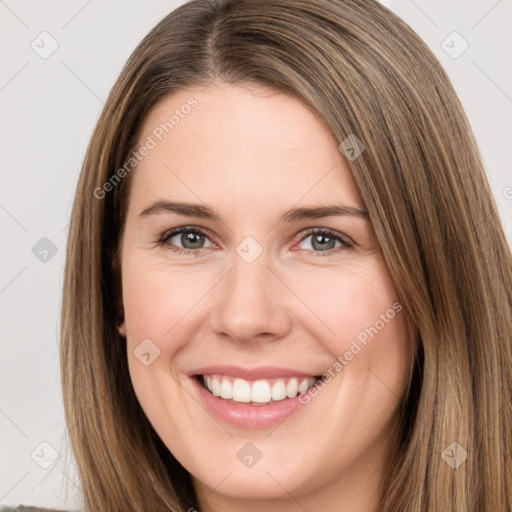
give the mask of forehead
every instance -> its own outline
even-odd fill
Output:
[[[141,160],[134,172],[131,197],[134,201],[143,203],[156,198],[165,199],[169,197],[179,200],[211,200],[218,207],[229,198],[230,204],[260,209],[263,204],[268,208],[268,200],[272,197],[276,205],[285,204],[290,207],[303,197],[311,201],[337,198],[349,206],[361,204],[346,163],[328,129],[316,115],[295,97],[260,86],[241,86],[216,83],[203,90],[199,88],[182,89],[165,97],[150,111],[141,128],[138,147],[145,145],[151,148]]]

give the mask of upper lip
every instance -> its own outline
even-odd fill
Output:
[[[228,375],[237,378],[241,378],[245,380],[251,380],[266,379],[282,377],[314,377],[318,374],[311,373],[289,368],[279,367],[257,367],[249,368],[240,366],[226,365],[214,365],[199,368],[192,371],[187,374],[190,377],[201,375],[211,375],[215,374]]]

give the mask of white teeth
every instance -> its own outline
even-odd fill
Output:
[[[277,379],[271,379],[272,383],[263,379],[255,381],[248,381],[238,378],[234,379],[220,375],[203,375],[203,382],[213,395],[229,400],[245,403],[265,404],[275,401],[279,401],[288,398],[295,398],[297,394],[305,392],[314,385],[316,379],[311,377],[300,379],[293,377],[288,380],[283,378]]]
[[[229,381],[228,379],[223,379],[222,383],[220,387],[220,394],[221,398],[226,399],[232,399],[233,397],[233,387]]]
[[[259,380],[254,382],[251,392],[251,401],[254,402],[264,403],[269,402],[272,398],[271,386],[264,380]]]
[[[212,379],[211,386],[211,390],[213,395],[216,396],[220,396],[220,383],[219,379]]]
[[[309,379],[303,379],[298,386],[298,389],[299,393],[302,393],[308,390],[310,386],[308,380]]]
[[[277,401],[283,399],[287,397],[286,392],[286,386],[283,380],[279,379],[273,384],[272,389],[272,399]]]
[[[297,378],[291,378],[286,387],[286,393],[288,398],[294,398],[298,393],[298,382]]]
[[[251,400],[251,389],[250,384],[246,381],[242,379],[236,378],[233,383],[232,390],[233,400],[240,402],[244,402],[249,403]]]

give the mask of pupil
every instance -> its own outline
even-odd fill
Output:
[[[318,234],[313,237],[313,241],[312,243],[314,248],[318,248],[323,251],[324,250],[328,250],[332,248],[334,247],[326,247],[327,243],[325,241],[326,240],[333,242],[334,242],[334,239],[328,236],[326,236],[322,234]],[[319,247],[315,247],[315,242],[319,241],[319,240],[323,239],[324,241],[324,242],[320,242],[320,246]]]
[[[203,235],[196,233],[192,233],[188,232],[190,233],[185,233],[182,235],[182,239],[181,241],[184,247],[187,248],[200,248],[202,243],[202,239]],[[189,241],[193,245],[191,246],[186,246]],[[194,238],[198,239],[194,243]]]

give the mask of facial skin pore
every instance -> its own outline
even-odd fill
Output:
[[[185,88],[162,99],[146,117],[138,140],[142,143],[193,95],[197,103],[149,152],[133,171],[127,216],[121,244],[122,294],[129,369],[135,392],[145,413],[164,443],[192,476],[202,511],[326,511],[377,512],[378,489],[391,448],[391,435],[400,399],[406,391],[412,356],[404,312],[345,159],[325,125],[297,98],[259,86],[240,86],[216,82],[207,88]],[[330,368],[333,378],[279,423],[255,428],[233,424],[217,416],[199,395],[205,391],[191,374],[212,365],[231,365],[242,369],[281,368],[319,377]],[[313,218],[279,219],[290,208],[343,206],[342,214]],[[188,203],[210,208],[219,217],[188,216],[163,203]],[[171,228],[192,227],[184,234],[168,235]],[[335,233],[309,234],[314,227]]]

